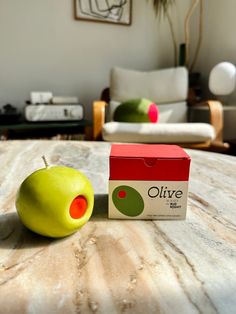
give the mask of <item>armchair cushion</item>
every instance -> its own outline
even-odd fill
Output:
[[[147,98],[147,99],[152,99],[155,103],[158,99],[158,103],[172,103],[187,100],[188,84],[188,74],[187,69],[183,67],[179,67],[146,72],[144,72],[133,70],[129,70],[116,67],[111,70],[110,79],[110,98],[115,101],[122,102],[128,99]]]
[[[136,99],[128,100],[120,104],[116,109],[114,113],[114,121],[125,122],[149,122],[156,123],[158,120],[158,107],[151,101],[147,99],[142,98],[140,99]]]
[[[212,140],[215,138],[215,133],[214,129],[210,124],[204,123],[134,123],[116,122],[112,121],[104,124],[102,131],[103,139],[107,141],[116,142],[121,142],[119,141],[126,142],[149,143],[200,143]]]

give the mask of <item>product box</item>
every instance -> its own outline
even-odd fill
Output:
[[[184,219],[186,215],[187,205],[190,158],[187,154],[181,147],[174,145],[140,144],[112,144],[110,155],[109,200],[109,218],[122,219]]]

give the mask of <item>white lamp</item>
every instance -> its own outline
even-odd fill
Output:
[[[217,96],[225,96],[230,94],[234,91],[236,83],[236,67],[232,63],[226,62],[221,62],[214,67],[211,71],[209,77],[209,88],[212,93]],[[224,136],[224,140],[228,141],[233,139],[235,139],[236,129],[235,118],[236,120],[236,106],[229,105],[224,107],[224,132],[223,130]],[[223,104],[226,104],[225,100]]]
[[[228,95],[232,93],[235,88],[236,80],[236,70],[235,66],[231,63],[227,62],[221,62],[214,66],[210,73],[209,78],[209,88],[212,93],[219,96]]]

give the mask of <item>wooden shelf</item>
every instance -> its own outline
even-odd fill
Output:
[[[24,121],[20,123],[12,124],[4,124],[0,125],[0,132],[2,140],[11,139],[16,139],[39,138],[50,138],[54,136],[60,135],[68,135],[77,134],[81,135],[81,139],[84,135],[84,139],[89,139],[89,133],[91,133],[92,122],[84,119],[79,121],[61,122],[30,122]],[[63,139],[66,137],[64,136]]]

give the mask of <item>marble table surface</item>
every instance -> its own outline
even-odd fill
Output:
[[[0,144],[0,313],[171,313],[236,313],[236,157],[206,152],[187,150],[192,159],[189,192],[187,218],[182,221],[156,221],[108,220],[107,215],[108,170],[109,143],[61,141],[7,141]],[[88,223],[73,235],[63,239],[54,240],[37,235],[27,230],[21,223],[17,215],[14,203],[17,190],[24,178],[37,169],[42,167],[41,155],[46,155],[49,163],[69,166],[82,170],[91,180],[95,190],[95,205],[93,215]]]

